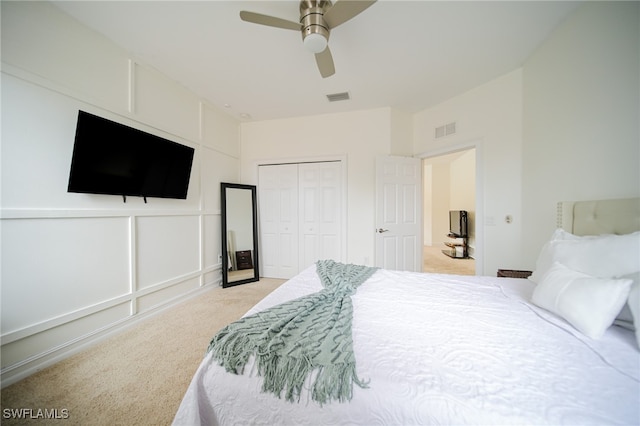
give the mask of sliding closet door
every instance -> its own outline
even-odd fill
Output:
[[[299,190],[300,232],[299,246],[300,250],[299,269],[302,270],[321,259],[333,259],[338,261],[342,259],[341,221],[342,201],[342,191],[341,184],[342,176],[341,162],[323,162],[321,163],[305,163],[299,165]]]
[[[260,240],[263,264],[261,269],[263,276],[267,277],[288,279],[298,273],[298,164],[286,164],[284,165],[259,166],[259,198]]]
[[[287,279],[321,259],[333,259],[337,261],[344,261],[344,231],[345,215],[343,195],[343,175],[342,162],[337,161],[292,164],[266,165],[259,166],[258,182],[261,254],[263,262],[261,268],[262,276]]]

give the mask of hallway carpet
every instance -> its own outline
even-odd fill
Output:
[[[444,245],[440,246],[424,246],[424,256],[423,272],[442,273],[446,274],[469,275],[475,275],[475,261],[473,258],[459,259],[450,258],[450,257],[442,253],[442,250],[447,248]]]

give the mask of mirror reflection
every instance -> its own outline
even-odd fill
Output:
[[[259,279],[258,262],[256,190],[256,186],[228,183],[221,183],[221,194],[222,222],[221,226],[222,236],[222,267],[223,287],[257,281]]]

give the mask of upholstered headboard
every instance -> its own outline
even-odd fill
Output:
[[[618,199],[571,202],[558,202],[557,226],[576,235],[623,234],[627,234],[640,230],[640,198],[630,198],[626,199]]]

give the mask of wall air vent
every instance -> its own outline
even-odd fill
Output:
[[[342,101],[351,99],[350,98],[350,96],[348,92],[340,92],[342,93],[337,93],[326,95],[327,99],[331,102]]]
[[[435,128],[435,137],[436,139],[456,133],[456,122],[452,122]]]

